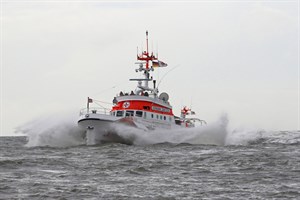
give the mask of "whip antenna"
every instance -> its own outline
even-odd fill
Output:
[[[158,87],[162,81],[166,76],[167,75],[172,71],[181,65],[176,65],[175,67],[171,69],[165,74],[164,74],[162,78],[159,82],[157,86],[157,89]]]

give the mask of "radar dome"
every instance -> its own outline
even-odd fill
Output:
[[[159,95],[159,99],[160,99],[167,102],[169,99],[169,95],[166,93],[164,92]]]

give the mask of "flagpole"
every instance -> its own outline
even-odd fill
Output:
[[[89,113],[89,98],[88,96],[87,103],[87,113]]]

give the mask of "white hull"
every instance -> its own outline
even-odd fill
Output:
[[[104,143],[119,143],[132,144],[132,139],[124,138],[120,136],[116,130],[116,127],[120,125],[124,125],[132,127],[137,129],[141,131],[148,131],[160,129],[170,129],[178,126],[174,124],[168,123],[157,122],[149,120],[134,117],[130,117],[118,118],[110,115],[100,114],[91,114],[87,115],[81,115],[78,121],[78,126],[86,130],[86,142],[91,145],[95,144]]]
[[[117,119],[110,117],[112,116],[101,114],[90,114],[86,115],[81,115],[78,121],[78,126],[86,130],[86,142],[91,145],[93,144],[109,142],[118,142],[119,138],[113,137],[115,135],[110,132],[113,130],[113,125],[117,120]]]

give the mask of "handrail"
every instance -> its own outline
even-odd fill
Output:
[[[81,115],[90,114],[109,114],[109,113],[111,109],[109,108],[93,107],[88,108],[90,109],[85,108],[81,109],[79,113],[80,117]]]

